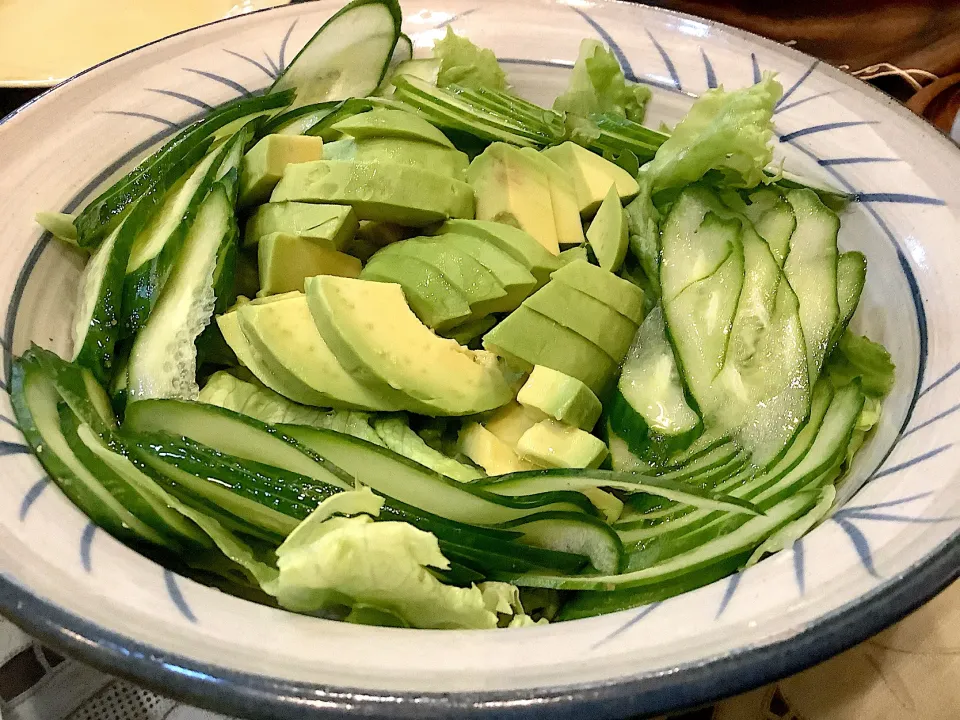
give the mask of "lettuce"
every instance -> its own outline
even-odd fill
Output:
[[[836,387],[851,383],[856,378],[860,379],[862,389],[866,395],[878,398],[884,398],[892,389],[895,379],[895,366],[888,351],[881,345],[848,330],[841,336],[827,364],[827,374]]]
[[[431,447],[415,432],[411,429],[404,418],[400,416],[388,416],[373,419],[373,428],[387,448],[436,472],[462,482],[469,482],[484,476],[484,472],[449,457]]]
[[[640,123],[644,117],[646,105],[652,94],[648,87],[627,81],[614,53],[600,42],[593,39],[584,39],[581,43],[577,60],[571,73],[568,89],[555,100],[553,107],[555,111],[583,118],[587,118],[594,114],[609,113]]]
[[[407,523],[389,521],[375,522],[370,515],[378,514],[382,500],[367,489],[339,494],[327,499],[296,529],[277,552],[279,573],[275,581],[265,585],[264,589],[276,598],[280,606],[296,612],[313,613],[345,606],[351,609],[352,622],[364,622],[395,618],[398,624],[419,628],[452,629],[480,629],[498,627],[498,613],[488,608],[483,591],[477,587],[463,588],[444,585],[431,573],[430,568],[449,569],[449,561],[442,555],[436,537]],[[341,512],[365,512],[347,518]]]
[[[760,82],[748,88],[731,92],[724,91],[722,87],[708,91],[698,98],[682,121],[674,128],[671,135],[659,148],[653,160],[640,171],[650,177],[650,192],[655,193],[668,188],[681,186],[698,181],[711,170],[720,174],[726,186],[750,188],[766,180],[764,169],[773,159],[771,140],[773,136],[772,119],[774,108],[782,93],[782,86],[768,72]]]
[[[440,67],[437,79],[437,85],[442,88],[453,84],[470,89],[487,89],[501,91],[505,90],[507,86],[505,73],[499,65],[495,55],[491,50],[479,47],[466,38],[455,34],[448,25],[445,37],[434,43],[434,57],[440,59]]]
[[[535,621],[525,613],[520,597],[520,593],[517,587],[508,583],[490,581],[481,583],[477,586],[481,591],[484,603],[486,608],[501,618],[500,622],[510,628],[549,624],[549,621],[545,618]]]

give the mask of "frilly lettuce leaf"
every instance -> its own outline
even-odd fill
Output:
[[[773,136],[772,119],[774,108],[782,93],[782,86],[768,72],[759,83],[747,88],[731,92],[724,91],[722,87],[708,91],[698,98],[682,121],[674,128],[669,138],[661,145],[652,161],[642,168],[642,172],[651,177],[650,191],[654,193],[667,188],[685,185],[700,180],[709,170],[720,171],[727,186],[753,187],[765,180],[764,168],[773,160],[771,141]]]
[[[498,63],[495,55],[491,50],[479,47],[466,38],[455,34],[448,25],[445,37],[434,43],[434,57],[440,59],[440,67],[437,79],[438,87],[446,87],[453,84],[470,89],[488,89],[501,91],[507,88],[506,75]]]
[[[555,100],[553,107],[556,111],[584,118],[601,113],[611,113],[639,123],[643,120],[646,104],[651,96],[651,90],[645,86],[628,82],[614,53],[600,42],[593,39],[584,39],[581,43],[577,60],[571,73],[568,89]]]
[[[887,395],[892,388],[895,380],[895,366],[888,351],[881,345],[847,330],[841,337],[827,364],[827,373],[834,385],[838,387],[850,383],[856,378],[860,378],[861,386],[866,395],[881,398]]]
[[[526,627],[536,625],[550,624],[546,617],[536,621],[525,613],[520,597],[519,588],[509,583],[490,581],[481,583],[477,586],[481,591],[484,603],[487,609],[502,618],[501,623],[506,622],[506,627]]]
[[[468,482],[484,476],[481,471],[444,455],[428,445],[416,432],[411,429],[404,418],[400,416],[388,416],[373,419],[373,428],[388,449],[444,475],[462,482]]]

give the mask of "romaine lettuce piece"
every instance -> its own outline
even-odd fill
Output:
[[[491,50],[479,47],[466,38],[455,34],[448,25],[445,37],[434,43],[434,56],[440,60],[440,67],[436,85],[442,88],[453,84],[470,89],[487,89],[501,91],[507,89],[506,75],[498,63],[495,55]]]
[[[431,447],[414,431],[410,428],[403,416],[376,417],[372,422],[374,430],[387,448],[413,461],[458,481],[469,482],[485,475],[480,470],[460,462],[445,455]]]
[[[881,398],[886,396],[892,388],[895,380],[895,366],[888,351],[881,345],[867,338],[846,330],[841,337],[827,364],[827,374],[836,387],[845,385],[859,377],[865,395]]]
[[[643,122],[645,107],[652,94],[648,87],[627,81],[614,53],[599,41],[587,38],[581,42],[578,57],[571,74],[568,89],[554,100],[553,110],[588,119],[592,114],[611,113],[638,123]]]

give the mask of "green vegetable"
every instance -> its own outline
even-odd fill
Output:
[[[587,38],[581,42],[578,58],[571,73],[567,91],[556,98],[553,106],[554,110],[583,118],[600,113],[612,113],[638,123],[644,119],[646,103],[651,99],[651,90],[645,86],[627,82],[614,53],[597,40]],[[575,122],[574,127],[581,132],[584,126],[581,122]]]
[[[436,537],[405,522],[374,522],[370,515],[334,516],[329,505],[344,502],[337,495],[323,502],[291,535],[292,545],[284,544],[278,553],[279,575],[275,583],[267,583],[265,590],[276,597],[281,607],[300,612],[312,612],[344,606],[369,608],[394,615],[410,627],[479,629],[497,627],[497,614],[487,608],[482,591],[478,587],[462,588],[443,585],[429,569],[447,570],[451,566],[440,550]],[[373,510],[373,503],[357,503],[365,510]]]
[[[784,526],[772,535],[756,549],[747,562],[745,567],[750,567],[769,555],[791,547],[825,518],[831,509],[837,494],[835,485],[829,484],[821,489],[817,503],[809,512]]]
[[[840,387],[847,384],[856,378],[860,378],[863,391],[869,396],[881,398],[887,395],[893,387],[895,376],[895,366],[888,351],[881,345],[865,337],[847,331],[841,336],[836,349],[830,357],[827,367],[827,373],[834,385]]]
[[[445,37],[435,42],[433,55],[440,60],[440,68],[436,84],[442,88],[451,85],[457,85],[463,88],[476,89],[505,90],[507,86],[505,73],[498,64],[496,57],[491,50],[479,47],[466,38],[455,34],[448,25]]]
[[[387,448],[435,471],[461,482],[467,482],[478,479],[484,475],[480,470],[448,457],[431,447],[415,432],[409,426],[405,418],[398,416],[390,416],[374,419],[372,424],[375,431]]]

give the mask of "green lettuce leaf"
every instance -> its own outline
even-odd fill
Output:
[[[571,73],[568,90],[556,98],[553,107],[555,111],[588,119],[592,114],[611,113],[638,123],[642,122],[651,93],[648,87],[627,81],[614,53],[600,42],[593,39],[584,39],[581,43],[577,60]]]
[[[416,432],[411,429],[403,417],[395,415],[375,418],[372,422],[373,428],[387,448],[411,460],[458,481],[469,482],[484,476],[483,472],[475,468],[448,457],[427,444]]]
[[[526,627],[536,625],[550,624],[546,617],[536,621],[525,613],[520,597],[519,588],[509,583],[490,581],[481,583],[477,586],[481,591],[485,606],[499,617],[501,626],[512,627]]]
[[[431,573],[430,568],[449,569],[449,562],[440,551],[436,537],[407,523],[390,521],[376,522],[367,513],[346,517],[339,513],[345,509],[373,510],[373,502],[365,496],[342,499],[333,507],[339,495],[324,501],[294,532],[278,553],[278,578],[263,588],[276,598],[280,606],[296,612],[313,613],[345,606],[352,609],[350,616],[354,622],[380,622],[385,616],[409,627],[443,629],[480,629],[498,627],[498,614],[488,608],[479,587],[462,588],[444,585]]]
[[[772,115],[776,103],[782,95],[782,86],[768,72],[759,83],[741,90],[726,92],[722,87],[708,91],[698,98],[682,121],[674,128],[669,138],[661,145],[652,161],[643,167],[641,172],[651,176],[651,193],[696,182],[710,170],[719,171],[727,185],[735,187],[753,187],[766,180],[764,169],[772,160]]]
[[[479,47],[466,38],[455,34],[448,25],[445,37],[434,43],[434,57],[440,59],[440,67],[436,83],[440,87],[455,85],[471,89],[488,89],[501,91],[507,89],[506,76],[498,62],[495,55],[491,50]]]
[[[895,366],[888,351],[881,345],[847,330],[841,337],[827,364],[828,376],[837,388],[847,384],[860,377],[861,387],[866,395],[881,398],[886,396],[892,388],[895,380]]]

